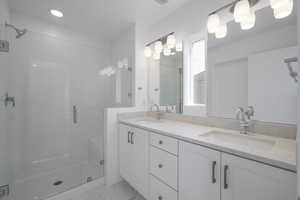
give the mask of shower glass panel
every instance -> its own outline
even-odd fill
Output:
[[[105,80],[98,75],[99,68],[105,65],[105,58],[98,58],[103,52],[94,47],[63,39],[58,36],[29,30],[21,39],[12,39],[10,54],[11,59],[10,64],[12,77],[10,81],[10,92],[15,95],[16,107],[12,109],[11,141],[13,172],[14,177],[13,192],[16,200],[23,200],[44,199],[91,181],[101,178],[104,174],[103,157],[103,112],[105,104],[104,93]],[[76,113],[73,112],[76,107]]]

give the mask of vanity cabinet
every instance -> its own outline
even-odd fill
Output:
[[[184,142],[179,142],[179,200],[220,200],[220,188],[221,184],[220,177],[221,153],[217,151],[212,150],[196,145]]]
[[[177,200],[178,196],[178,140],[176,139],[154,133],[151,132],[150,135],[150,192],[150,200]]]
[[[222,156],[222,166],[221,170],[222,174],[222,183],[221,192],[222,200],[254,200],[292,200],[296,199],[296,177],[294,173],[273,167],[249,160],[223,153]]]
[[[193,200],[197,199],[210,200],[278,200],[292,200],[296,199],[296,178],[295,173],[273,167],[254,161],[249,160],[212,150],[211,149],[184,142],[180,142],[179,147],[179,200]]]
[[[170,137],[121,124],[120,123],[119,130],[120,172],[122,177],[133,187],[148,200],[254,200],[296,200],[296,174],[290,171],[278,168],[259,162],[244,158],[239,157],[203,146],[190,143]]]
[[[148,196],[148,163],[149,145],[148,132],[143,130],[120,124],[119,129],[119,144],[120,166],[120,173],[123,178],[142,195],[147,198]]]

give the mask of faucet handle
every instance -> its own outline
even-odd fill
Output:
[[[242,107],[238,107],[236,110],[235,115],[236,113],[236,118],[239,119],[241,118],[241,114],[242,116],[244,112],[244,109]]]
[[[254,116],[255,110],[254,112],[254,107],[252,106],[248,106],[247,111],[245,112],[247,116],[249,119],[253,116]]]

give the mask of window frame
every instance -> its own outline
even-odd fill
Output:
[[[191,60],[192,48],[194,43],[200,41],[204,41],[205,49],[205,71],[208,72],[207,65],[207,35],[199,33],[193,35],[189,37],[185,40],[184,57],[184,105],[185,106],[201,107],[202,109],[206,109],[207,104],[194,104],[192,99],[193,95],[193,93],[191,85]]]

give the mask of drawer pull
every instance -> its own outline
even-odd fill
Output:
[[[163,164],[159,164],[158,166],[159,168],[163,168]]]
[[[158,200],[163,200],[163,198],[164,197],[160,196],[159,195]]]
[[[215,161],[213,161],[212,164],[212,183],[215,184],[216,182],[216,178],[215,174],[216,166],[217,162]]]
[[[162,145],[163,143],[163,141],[161,139],[159,142],[159,145]]]
[[[130,143],[130,131],[128,131],[128,143]]]
[[[134,138],[133,135],[134,137],[134,132],[131,132],[131,144],[134,144]]]
[[[228,177],[228,173],[229,167],[230,166],[226,165],[224,167],[224,189],[228,189],[228,179],[227,181]]]

